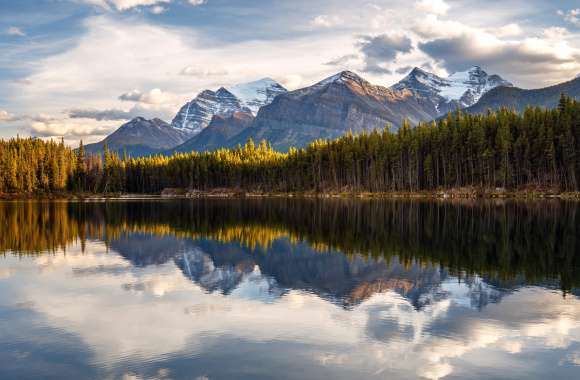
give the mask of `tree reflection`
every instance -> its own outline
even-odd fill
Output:
[[[459,277],[477,274],[499,284],[525,282],[530,283],[549,282],[557,284],[565,291],[578,286],[580,279],[580,226],[578,203],[555,200],[538,202],[510,201],[435,201],[407,201],[296,199],[265,199],[219,200],[208,199],[192,201],[37,202],[0,202],[0,252],[18,254],[38,254],[66,250],[66,246],[80,240],[82,245],[88,239],[102,240],[108,244],[121,245],[131,237],[129,244],[134,250],[131,262],[135,265],[159,264],[173,258],[180,248],[171,246],[170,241],[158,242],[161,237],[175,237],[179,240],[202,239],[241,245],[254,254],[268,254],[268,247],[281,238],[288,238],[291,244],[302,242],[319,253],[338,252],[353,257],[390,262],[395,259],[404,266],[440,266]],[[142,250],[135,251],[141,241]],[[154,245],[150,238],[158,241]]]

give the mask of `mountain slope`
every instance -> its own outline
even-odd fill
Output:
[[[209,124],[214,115],[226,116],[236,112],[251,112],[236,96],[225,88],[222,87],[216,91],[204,90],[192,100],[183,106],[174,118],[171,124],[174,128],[181,131],[190,137],[198,133]]]
[[[388,124],[399,127],[406,117],[411,123],[432,119],[433,115],[425,110],[428,104],[408,90],[399,91],[373,85],[351,71],[343,71],[312,86],[278,95],[271,104],[261,108],[252,126],[230,141],[230,145],[243,144],[249,137],[257,141],[264,139],[268,140],[276,150],[286,150],[292,146],[303,146],[318,138],[335,138],[351,130],[355,133],[383,128]]]
[[[502,107],[512,108],[519,112],[524,111],[527,106],[538,106],[548,108],[552,108],[557,106],[561,93],[564,93],[571,97],[580,98],[580,77],[570,81],[544,88],[528,90],[514,87],[498,87],[488,92],[474,105],[465,109],[465,112],[472,113],[484,113],[489,109],[496,110]]]
[[[171,123],[174,128],[183,131],[189,138],[200,132],[209,125],[214,115],[224,116],[226,117],[235,112],[251,113],[255,115],[261,107],[271,103],[272,100],[279,94],[287,92],[285,88],[275,81],[269,78],[264,78],[256,81],[234,85],[228,88],[222,87],[215,91],[209,90],[205,90],[198,94],[194,99],[182,106]]]
[[[254,119],[252,115],[248,113],[239,112],[235,112],[228,116],[214,115],[209,125],[199,133],[184,143],[170,150],[169,154],[176,152],[205,151],[209,151],[216,150],[222,147],[226,147],[230,145],[230,140],[244,130],[250,127]]]
[[[102,152],[105,143],[110,150],[120,152],[126,151],[129,156],[140,156],[152,154],[170,148],[183,142],[186,137],[184,133],[171,127],[169,124],[159,119],[148,120],[141,117],[138,117],[124,124],[102,141],[97,143],[86,145],[85,150],[89,153],[94,153]]]
[[[410,90],[414,92],[419,96],[423,97],[432,105],[434,116],[439,116],[456,109],[468,107],[474,104],[488,91],[499,86],[511,87],[513,84],[496,75],[489,75],[478,66],[474,66],[466,71],[454,73],[447,78],[443,78],[416,67],[402,80],[391,87],[394,90]]]
[[[271,103],[276,96],[287,91],[284,87],[272,79],[270,78],[265,78],[251,82],[235,85],[227,88],[232,93],[241,101],[243,105],[250,109],[253,114],[256,115],[261,107]]]

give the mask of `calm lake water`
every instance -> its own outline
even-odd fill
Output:
[[[463,202],[307,200],[276,200],[122,201],[78,203],[72,202],[0,202],[0,379],[12,379],[422,379],[580,379],[580,203],[558,201],[524,202]]]

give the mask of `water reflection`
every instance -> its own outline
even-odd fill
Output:
[[[193,202],[167,201],[91,203],[0,203],[0,251],[6,252],[0,262],[0,351],[4,358],[0,372],[2,378],[210,378],[469,378],[574,378],[580,367],[580,300],[575,296],[579,276],[577,203],[463,203],[264,200],[210,200]]]

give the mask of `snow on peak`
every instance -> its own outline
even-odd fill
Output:
[[[186,132],[190,137],[198,133],[209,124],[214,115],[224,116],[228,116],[236,112],[252,113],[256,114],[259,108],[270,103],[280,93],[286,92],[285,88],[275,81],[269,78],[264,78],[259,80],[227,87],[221,87],[215,91],[209,90],[205,90],[201,92],[193,99],[182,107],[172,121],[173,128]]]
[[[235,112],[250,112],[250,110],[233,94],[225,88],[221,86],[217,91],[205,90],[200,93],[192,100],[184,105],[173,119],[172,126],[177,129],[183,131],[192,136],[198,133],[208,125],[214,115],[229,115]]]
[[[468,70],[453,73],[446,78],[443,78],[416,67],[402,80],[390,88],[396,90],[410,89],[426,97],[430,98],[438,109],[444,104],[454,102],[463,107],[467,107],[476,103],[484,93],[498,86],[514,86],[510,83],[497,75],[489,75],[479,66],[472,66]]]
[[[352,82],[361,83],[366,82],[362,78],[355,73],[351,71],[345,70],[329,77],[315,84],[315,86],[323,86],[332,83],[345,83]]]
[[[287,91],[282,85],[270,78],[263,78],[255,81],[234,85],[229,87],[228,90],[238,98],[244,106],[248,107],[255,115],[261,107],[271,103],[276,96]]]

